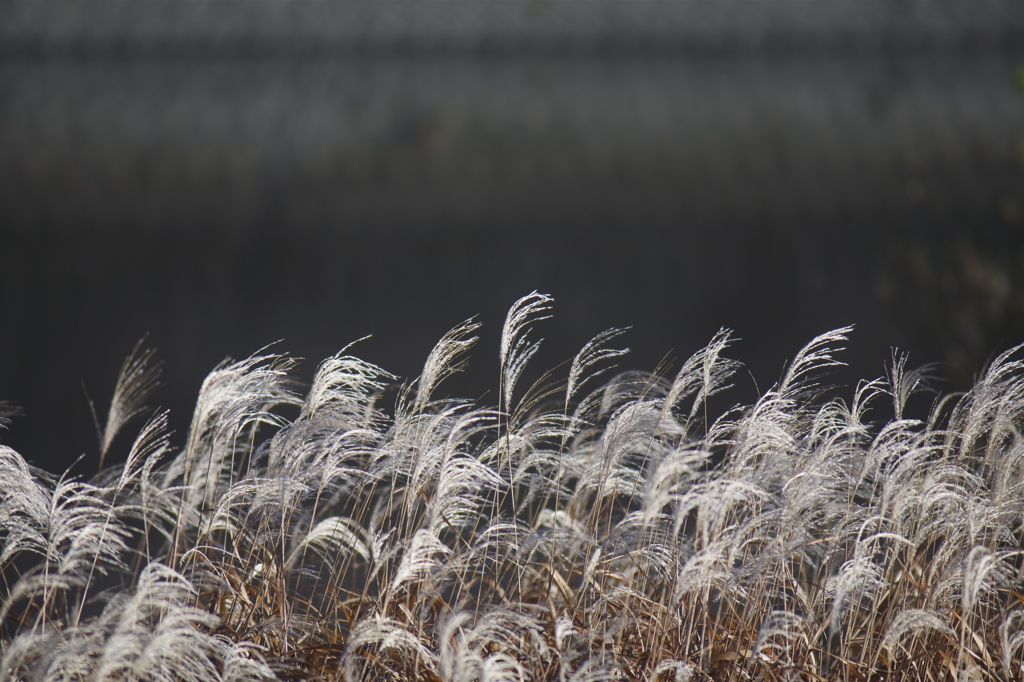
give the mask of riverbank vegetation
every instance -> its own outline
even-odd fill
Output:
[[[514,304],[502,332],[497,407],[439,397],[438,385],[464,366],[477,324],[469,320],[440,339],[416,381],[406,383],[344,350],[323,362],[306,391],[289,378],[294,360],[271,352],[218,366],[203,384],[184,443],[173,444],[165,413],[145,414],[142,407],[157,378],[153,353],[139,349],[125,362],[101,440],[104,455],[130,420],[148,415],[125,460],[88,481],[42,472],[9,447],[0,446],[1,678],[15,680],[195,680],[321,679],[352,680],[1006,680],[1024,675],[1024,366],[1016,349],[997,357],[967,395],[934,396],[931,411],[920,419],[907,414],[907,400],[928,388],[928,376],[895,354],[885,376],[841,390],[823,385],[850,329],[827,332],[798,352],[779,381],[754,402],[718,410],[740,364],[728,358],[732,337],[723,330],[672,374],[618,372],[620,329],[598,334],[567,366],[526,387],[519,381],[537,346],[535,325],[550,312],[551,299],[535,293]]]

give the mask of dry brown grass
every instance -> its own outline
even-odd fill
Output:
[[[847,402],[817,384],[849,330],[826,333],[801,350],[782,379],[756,402],[709,419],[707,399],[725,390],[738,364],[722,357],[731,339],[721,332],[673,377],[625,372],[601,385],[593,379],[622,353],[607,346],[620,332],[601,334],[576,357],[566,379],[521,391],[516,383],[536,347],[527,332],[550,308],[550,299],[534,293],[514,305],[502,334],[500,404],[494,409],[433,397],[436,385],[459,367],[473,340],[474,323],[462,324],[441,340],[417,381],[403,387],[391,407],[380,402],[390,374],[343,352],[323,362],[305,399],[294,394],[288,358],[266,354],[218,367],[204,384],[184,447],[172,449],[163,413],[149,419],[124,463],[85,483],[32,470],[14,450],[0,446],[0,525],[4,574],[0,679],[220,680],[279,679],[392,680],[1008,680],[1024,674],[1024,585],[1022,579],[1024,365],[1009,353],[999,357],[970,394],[939,400],[925,421],[904,417],[905,402],[925,381],[896,357],[886,378],[860,384]],[[102,440],[104,453],[153,385],[152,355],[139,350],[126,362]]]

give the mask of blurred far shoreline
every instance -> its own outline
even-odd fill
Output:
[[[474,314],[485,324],[469,370],[450,390],[495,404],[499,328],[510,303],[536,289],[556,298],[555,316],[537,329],[547,341],[535,364],[543,370],[569,359],[594,333],[631,325],[621,369],[653,370],[668,355],[679,363],[727,326],[741,339],[731,356],[745,363],[761,392],[778,379],[786,359],[818,333],[853,323],[842,383],[880,376],[894,346],[910,351],[910,366],[934,362],[947,390],[964,390],[996,353],[1024,341],[1024,94],[1016,81],[1024,64],[1024,4],[1007,0],[828,2],[824,0],[459,2],[154,1],[77,3],[33,0],[0,6],[0,397],[23,410],[0,439],[51,472],[97,449],[88,401],[104,414],[122,361],[142,336],[164,363],[163,385],[151,402],[172,409],[171,425],[182,439],[202,378],[226,356],[244,358],[267,345],[305,358],[298,374],[308,382],[319,360],[371,333],[352,353],[412,380],[441,334]]]

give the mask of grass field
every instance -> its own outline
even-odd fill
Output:
[[[843,389],[824,385],[849,329],[827,332],[800,350],[777,383],[754,403],[719,410],[739,364],[727,358],[731,336],[723,330],[672,374],[610,371],[622,358],[616,329],[596,336],[567,366],[528,387],[518,382],[537,347],[534,325],[550,313],[551,298],[534,293],[514,304],[502,333],[497,407],[435,397],[438,384],[463,367],[477,325],[469,320],[441,338],[416,381],[406,383],[344,351],[325,360],[302,398],[288,356],[262,354],[216,367],[203,384],[184,443],[172,444],[165,413],[148,414],[143,406],[157,379],[153,352],[137,349],[123,367],[101,440],[104,458],[128,421],[147,416],[126,459],[88,481],[41,472],[8,447],[0,446],[1,679],[19,680],[192,680],[325,679],[348,680],[1004,680],[1024,678],[1024,365],[1015,349],[997,358],[967,395],[933,395],[932,410],[921,420],[906,414],[910,396],[930,391],[927,372],[907,369],[904,356],[894,355],[886,376]]]

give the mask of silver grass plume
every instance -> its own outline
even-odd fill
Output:
[[[750,404],[711,413],[741,365],[727,356],[734,338],[723,329],[672,374],[628,371],[602,378],[626,353],[611,346],[624,330],[599,333],[570,361],[564,378],[550,371],[524,392],[517,387],[540,344],[529,336],[551,310],[552,298],[535,292],[513,304],[501,333],[497,407],[437,396],[439,383],[466,366],[479,324],[469,319],[442,337],[418,377],[390,392],[398,377],[353,355],[350,345],[321,363],[303,399],[291,377],[293,359],[265,352],[217,366],[204,383],[183,445],[174,445],[166,411],[151,414],[124,453],[115,435],[138,416],[156,380],[155,355],[138,345],[122,368],[100,443],[100,460],[123,458],[88,481],[41,472],[8,446],[0,448],[0,680],[454,680],[791,680],[1007,680],[1024,678],[1024,369],[1018,349],[999,355],[966,396],[936,396],[930,413],[915,414],[913,395],[931,392],[932,369],[909,369],[906,356],[895,352],[882,377],[862,382],[847,394],[825,383],[852,328],[829,331],[804,346],[774,386]]]

